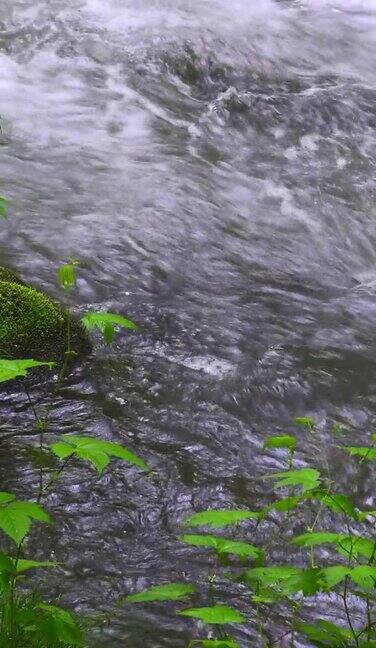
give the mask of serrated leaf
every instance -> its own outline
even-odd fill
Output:
[[[211,509],[197,513],[191,516],[185,521],[185,525],[191,527],[207,526],[214,528],[220,528],[238,523],[245,520],[252,519],[258,519],[260,513],[249,510],[219,510]]]
[[[287,497],[279,500],[270,505],[263,510],[267,511],[272,510],[276,510],[282,512],[287,512],[296,508],[302,501],[302,496],[290,496],[292,497]]]
[[[262,549],[248,543],[233,541],[225,538],[208,535],[185,535],[181,537],[182,541],[194,546],[214,549],[219,555],[237,555],[243,557],[250,556],[258,559],[262,554]]]
[[[279,566],[277,567],[262,567],[248,570],[243,574],[242,579],[252,586],[259,585],[267,591],[268,589],[275,594],[279,593],[288,596],[302,591],[304,595],[310,596],[323,589],[325,584],[320,569],[316,568],[305,569],[286,566]]]
[[[100,441],[100,446],[103,451],[108,453],[110,456],[118,458],[126,461],[131,464],[139,467],[149,472],[149,468],[145,461],[135,453],[124,446],[120,444],[115,443],[106,441]]]
[[[116,327],[120,327],[136,331],[138,330],[138,326],[134,322],[129,319],[117,314],[108,312],[89,312],[82,319],[82,323],[89,332],[95,329],[99,329],[103,334],[107,344],[111,344],[115,336]]]
[[[315,625],[301,622],[296,625],[299,631],[308,636],[313,643],[320,648],[328,647],[329,648],[346,648],[350,639],[352,638],[352,633],[346,628],[341,627],[325,620],[318,619],[315,623]]]
[[[91,448],[86,446],[87,447],[80,447],[75,449],[75,455],[79,458],[89,461],[97,470],[100,475],[110,462],[110,458],[107,454],[96,449]]]
[[[0,528],[18,545],[28,533],[31,526],[31,520],[27,515],[19,512],[18,513],[7,508],[0,508]]]
[[[306,594],[315,593],[322,588],[322,579],[317,568],[306,570],[297,567],[283,566],[275,566],[273,567],[259,567],[248,570],[240,578],[253,587],[257,586],[262,589],[258,592],[264,600],[258,602],[275,602],[283,596],[288,596],[302,591]]]
[[[22,376],[26,376],[28,371],[33,368],[42,366],[46,366],[51,369],[55,363],[51,362],[41,362],[31,359],[14,360],[0,359],[0,383],[8,381]]]
[[[314,567],[307,569],[302,569],[299,574],[293,576],[284,583],[283,586],[284,591],[291,594],[301,592],[306,596],[312,596],[323,589],[325,586],[325,582],[320,568]]]
[[[41,611],[41,615],[38,619],[37,625],[45,639],[49,639],[51,643],[58,641],[74,646],[82,646],[83,636],[81,630],[70,613],[63,609],[56,606],[45,604],[40,604],[36,607]]]
[[[127,596],[126,601],[133,603],[159,601],[173,601],[183,599],[197,591],[197,587],[193,584],[179,583],[170,583],[163,585],[151,587],[139,593]]]
[[[303,493],[317,488],[320,482],[320,474],[318,470],[310,468],[305,468],[298,470],[289,470],[268,475],[267,478],[278,480],[275,486],[276,488],[280,488],[288,486],[301,486]]]
[[[369,560],[375,555],[375,541],[365,537],[361,536],[344,536],[338,544],[337,548],[339,552],[347,557],[356,558],[362,556]]]
[[[297,441],[295,437],[288,435],[282,436],[276,436],[270,437],[266,440],[264,444],[264,448],[268,448],[287,449],[291,451],[296,450],[297,446]]]
[[[318,499],[327,507],[336,513],[341,513],[347,515],[355,520],[359,519],[358,513],[350,499],[346,495],[335,493],[330,493],[323,491],[316,491],[313,496],[314,498]]]
[[[365,590],[370,591],[376,587],[376,567],[367,565],[359,565],[350,570],[349,571],[349,575],[352,580],[357,584],[364,588]]]
[[[351,456],[359,456],[363,458],[364,459],[371,460],[375,460],[376,458],[376,448],[364,446],[366,447],[363,447],[345,446],[344,449],[348,451]]]
[[[321,572],[329,589],[331,589],[343,581],[349,573],[349,568],[343,565],[329,566],[331,567],[322,568]]]
[[[59,458],[63,460],[73,455],[75,451],[75,449],[70,445],[63,442],[59,442],[52,444],[50,447],[53,453]]]
[[[34,502],[15,500],[9,501],[8,497],[8,503],[4,502],[0,509],[0,528],[11,538],[18,544],[22,541],[29,531],[33,520],[50,523],[50,518],[47,512],[38,504]]]
[[[275,566],[271,567],[258,567],[247,570],[243,575],[241,579],[245,578],[247,582],[254,583],[258,583],[263,586],[275,585],[281,581],[290,579],[293,576],[299,575],[302,570],[301,568],[286,566]]]
[[[51,450],[61,458],[64,459],[74,454],[81,458],[90,460],[101,473],[103,469],[99,470],[100,466],[106,467],[110,461],[110,457],[115,457],[137,466],[144,470],[150,470],[145,461],[135,453],[124,446],[120,444],[84,436],[64,435],[64,441],[52,445]],[[94,463],[94,459],[98,462],[98,466]],[[107,457],[107,463],[105,462],[104,455]]]
[[[8,506],[8,510],[12,510],[16,512],[20,512],[23,513],[32,519],[38,521],[46,523],[50,523],[51,521],[49,514],[44,510],[42,506],[37,503],[28,501],[22,501],[18,500],[13,502]]]
[[[323,532],[309,532],[296,537],[291,541],[299,546],[311,547],[323,544],[335,544],[338,551],[347,557],[356,558],[360,555],[365,556],[368,560],[372,557],[374,550],[374,541],[360,536],[348,536],[344,534],[339,534],[331,532],[321,531]]]
[[[178,613],[182,616],[197,618],[208,624],[216,624],[239,623],[244,623],[246,620],[246,616],[231,607],[221,605],[217,605],[212,607],[193,608],[184,610]]]
[[[337,544],[341,543],[346,536],[344,534],[340,534],[332,532],[324,532],[308,532],[296,537],[292,541],[293,543],[299,546],[311,547],[323,544],[329,543],[333,544]]]

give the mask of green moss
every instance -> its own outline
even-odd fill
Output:
[[[0,266],[0,281],[5,281],[25,285],[24,283],[16,272],[8,268]]]
[[[32,358],[40,360],[61,360],[64,356],[67,346],[67,330],[69,318],[67,313],[47,295],[22,283],[16,273],[0,267],[0,356],[14,358]],[[72,347],[80,355],[90,349],[90,344],[81,325],[73,320],[71,324],[72,334]]]

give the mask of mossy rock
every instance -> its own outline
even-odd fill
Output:
[[[23,285],[26,285],[21,279],[19,275],[14,271],[8,268],[0,266],[0,281],[5,282],[15,283]]]
[[[39,360],[53,360],[59,362],[64,358],[67,347],[68,324],[70,320],[71,332],[71,346],[79,357],[91,350],[91,345],[85,331],[80,323],[73,319],[55,302],[47,295],[23,283],[16,273],[9,269],[0,267],[0,356],[7,358],[33,358]]]

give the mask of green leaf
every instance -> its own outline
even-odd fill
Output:
[[[110,462],[110,457],[105,453],[95,448],[87,446],[85,447],[80,447],[76,448],[75,453],[77,457],[90,462],[97,470],[100,475]]]
[[[36,607],[42,612],[42,618],[38,619],[38,626],[45,638],[49,639],[51,643],[54,641],[64,642],[73,646],[82,646],[83,639],[82,632],[70,613],[56,606],[44,604],[40,604]]]
[[[367,511],[360,511],[358,512],[359,520],[361,521],[368,520],[369,517],[374,518],[376,517],[376,510],[371,510]]]
[[[290,496],[292,497],[287,497],[279,500],[270,505],[263,510],[267,511],[272,510],[276,510],[282,512],[287,512],[296,508],[302,501],[302,496]]]
[[[375,460],[376,458],[376,448],[370,447],[364,446],[366,447],[359,447],[361,446],[354,447],[346,446],[343,448],[349,452],[351,456],[359,456],[365,459],[371,460]]]
[[[62,459],[66,459],[74,454],[75,450],[71,445],[62,442],[58,442],[56,443],[55,443],[50,446],[52,451],[58,458]]]
[[[258,519],[260,513],[249,510],[217,510],[211,509],[197,513],[191,516],[185,521],[185,525],[191,527],[208,526],[214,528],[219,528],[239,523],[239,522],[250,519]]]
[[[32,519],[38,521],[46,523],[50,523],[51,519],[48,513],[44,510],[42,506],[37,503],[28,501],[15,501],[8,506],[8,510],[12,510],[18,512],[23,513]]]
[[[3,493],[3,503],[0,507],[0,527],[9,537],[15,541],[18,546],[29,531],[33,520],[47,523],[51,521],[47,512],[38,504],[34,502],[10,500],[10,494]],[[4,501],[6,496],[8,496],[8,502]]]
[[[311,547],[319,545],[328,543],[335,544],[340,544],[346,536],[344,534],[340,534],[331,532],[308,532],[299,536],[295,537],[292,542],[298,546]]]
[[[321,570],[322,574],[329,589],[331,589],[343,581],[349,573],[349,568],[343,565],[337,565],[333,566],[327,567]]]
[[[359,520],[359,515],[352,502],[347,496],[342,494],[330,493],[323,491],[316,491],[313,495],[314,498],[318,499],[327,507],[336,513],[341,513],[347,515],[355,520]]]
[[[14,563],[12,558],[5,554],[1,552],[0,555],[0,572],[11,573],[14,571]]]
[[[280,488],[288,486],[301,486],[303,493],[317,488],[320,482],[320,474],[318,470],[310,468],[305,468],[298,470],[289,470],[277,473],[267,476],[267,478],[276,479],[278,480],[275,487]]]
[[[26,559],[19,559],[17,563],[17,573],[22,573],[29,570],[37,568],[54,568],[58,566],[58,563],[49,561],[38,561]]]
[[[26,514],[10,510],[7,508],[2,508],[0,511],[0,527],[18,546],[28,532],[31,526],[31,520]]]
[[[111,344],[115,336],[116,327],[121,327],[132,330],[137,331],[138,327],[134,322],[129,319],[117,314],[106,312],[89,312],[82,319],[83,324],[87,330],[91,331],[97,328],[101,331],[107,344]]]
[[[237,555],[243,557],[250,556],[256,558],[260,558],[263,553],[261,549],[248,543],[234,541],[220,537],[209,535],[185,535],[180,538],[182,541],[194,546],[214,549],[219,555]]]
[[[329,648],[346,648],[352,637],[352,633],[348,630],[327,621],[319,619],[315,623],[315,625],[301,622],[297,624],[297,628],[304,634],[309,637],[314,644],[320,648],[328,647]]]
[[[315,568],[302,569],[299,574],[291,577],[284,585],[284,590],[289,593],[297,593],[301,591],[305,596],[312,596],[326,587],[320,568],[313,567]]]
[[[356,558],[356,559],[360,556],[362,556],[369,560],[375,555],[375,541],[361,536],[357,536],[344,536],[338,544],[337,548],[339,552],[347,557]]]
[[[0,492],[0,506],[4,504],[7,504],[15,500],[16,498],[17,497],[13,494],[6,492]]]
[[[302,571],[301,568],[286,566],[274,566],[272,567],[258,567],[250,569],[243,573],[243,578],[245,575],[247,582],[258,583],[264,586],[276,585],[280,581],[287,580],[294,576],[298,575]]]
[[[239,644],[233,640],[229,639],[203,639],[199,640],[194,640],[189,644],[189,648],[193,648],[193,646],[200,645],[204,648],[239,648]]]
[[[258,595],[253,597],[254,602],[267,603],[274,603],[283,596],[287,596],[302,589],[302,584],[295,580],[300,577],[303,571],[301,568],[286,566],[275,566],[271,567],[257,567],[246,571],[242,574],[241,579],[250,586],[257,589]]]
[[[4,197],[0,196],[0,218],[7,218],[7,208],[8,202]]]
[[[274,436],[267,439],[264,444],[264,448],[285,448],[291,451],[295,451],[297,447],[297,441],[295,437],[288,435],[283,436]]]
[[[0,383],[8,381],[21,376],[26,376],[29,369],[41,366],[47,366],[51,369],[55,363],[51,362],[41,362],[31,359],[14,360],[0,359]]]
[[[312,418],[305,416],[301,417],[299,417],[295,418],[295,422],[299,425],[307,428],[311,431],[315,430],[316,425],[315,421]]]
[[[362,587],[368,591],[374,589],[376,586],[376,567],[367,565],[359,565],[350,570],[349,571],[349,576],[354,582]]]
[[[197,591],[197,587],[193,584],[177,583],[170,583],[163,585],[151,587],[139,593],[127,596],[126,601],[133,603],[159,601],[173,601],[183,599]]]
[[[115,443],[106,441],[99,441],[99,446],[103,451],[107,453],[111,456],[124,460],[131,464],[139,467],[146,471],[150,471],[148,466],[143,459],[142,459],[135,453],[124,446],[120,444]]]
[[[310,596],[321,590],[324,585],[323,577],[319,568],[304,569],[286,566],[279,566],[277,567],[263,567],[247,570],[242,577],[247,583],[253,586],[257,584],[264,588],[269,588],[276,593],[278,591],[286,596],[302,591],[304,595]]]
[[[374,541],[368,538],[365,538],[361,536],[348,536],[344,534],[337,534],[337,533],[322,531],[324,532],[309,532],[293,538],[293,542],[299,546],[311,547],[323,544],[336,544],[338,551],[347,557],[356,558],[360,555],[364,556],[368,560],[372,557],[374,550]]]
[[[78,262],[74,261],[64,265],[59,268],[58,277],[60,283],[65,290],[70,291],[76,286],[77,280],[77,274],[76,267],[78,264]]]
[[[245,615],[244,615],[233,608],[221,605],[216,605],[212,607],[193,608],[184,610],[178,613],[182,616],[197,618],[208,624],[244,623],[246,619]]]
[[[147,464],[135,453],[120,444],[84,436],[64,435],[63,437],[64,441],[52,444],[51,449],[59,458],[65,459],[73,454],[82,459],[90,461],[97,469],[100,474],[108,464],[111,457],[119,458],[139,467],[144,470],[149,470]]]

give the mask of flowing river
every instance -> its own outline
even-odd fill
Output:
[[[140,334],[121,333],[111,349],[102,344],[76,370],[53,403],[52,428],[121,441],[142,455],[154,469],[153,478],[117,461],[98,482],[90,468],[73,467],[46,501],[57,522],[51,529],[40,529],[32,542],[37,556],[65,563],[43,586],[80,612],[112,611],[115,598],[151,585],[183,577],[205,579],[206,553],[183,545],[178,539],[185,516],[209,506],[256,508],[264,504],[270,484],[256,480],[270,469],[283,469],[282,455],[263,451],[264,438],[271,434],[300,433],[299,465],[314,462],[319,468],[334,420],[346,425],[348,439],[368,440],[376,415],[376,237],[375,176],[376,154],[376,8],[374,0],[64,0],[0,0],[0,110],[3,130],[0,141],[0,193],[12,200],[9,218],[0,228],[0,263],[16,268],[25,279],[64,302],[56,277],[58,266],[71,256],[81,262],[75,302],[78,315],[92,309],[124,313],[140,324]],[[122,607],[112,624],[92,640],[95,648],[129,645],[133,648],[184,648],[195,625],[174,615],[175,606],[158,605],[139,608]],[[0,444],[1,488],[31,498],[38,477],[19,437]],[[0,432],[30,435],[33,414],[23,393],[3,392]],[[362,478],[352,484],[353,495],[375,507],[374,478],[364,467]],[[297,428],[293,418],[307,414],[318,422],[318,439]],[[36,385],[31,395],[39,407],[44,387]],[[231,587],[223,583],[223,599],[234,603]],[[330,451],[329,460],[339,469],[343,456]],[[252,640],[251,630],[239,630],[240,641]]]

